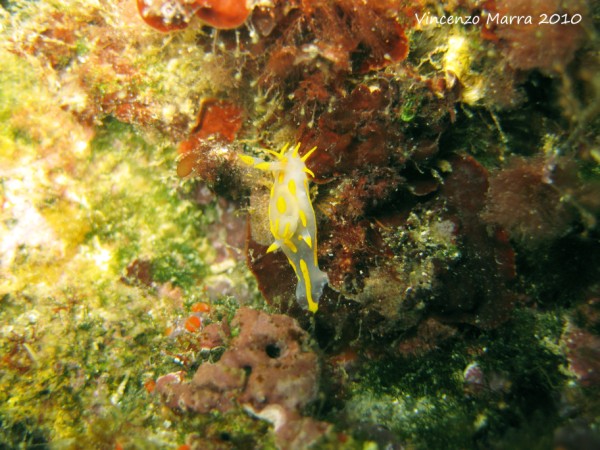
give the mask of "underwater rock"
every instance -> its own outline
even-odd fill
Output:
[[[554,435],[554,448],[568,450],[594,450],[600,447],[600,436],[594,425],[581,420],[574,420],[573,422],[556,429]]]
[[[177,168],[177,173],[179,177],[196,176],[202,178],[215,191],[230,198],[236,195],[235,187],[239,184],[239,171],[237,165],[237,156],[231,145],[242,125],[243,117],[243,110],[232,102],[209,98],[201,102],[197,119],[187,139],[179,144],[178,151],[181,155]]]
[[[568,323],[562,338],[562,343],[565,347],[567,359],[569,363],[569,369],[581,386],[596,388],[600,382],[600,336],[598,332],[600,329],[600,299],[596,297],[590,299],[576,308],[573,317]]]
[[[525,70],[538,69],[550,73],[554,73],[564,69],[572,60],[583,41],[586,33],[584,25],[587,20],[587,3],[583,0],[576,0],[565,2],[557,0],[534,0],[526,3],[513,0],[493,0],[486,3],[487,12],[486,21],[486,35],[499,40],[500,48],[505,51],[509,62],[514,68]]]
[[[569,368],[575,376],[580,384],[587,387],[596,386],[600,383],[600,336],[594,334],[590,332],[571,325],[567,330],[563,339],[567,348],[567,358],[569,362]]]
[[[304,71],[304,76],[315,73],[315,62],[327,78],[331,78],[338,72],[356,71],[363,72],[382,68],[392,63],[403,60],[408,55],[408,40],[404,31],[408,13],[397,2],[388,0],[359,3],[349,0],[338,0],[328,1],[318,0],[309,2],[301,1],[276,1],[273,10],[268,14],[263,13],[259,19],[260,29],[271,37],[282,37],[269,52],[267,67],[269,72],[264,79],[280,81],[293,78]]]
[[[241,175],[237,159],[237,154],[232,145],[223,140],[200,140],[193,143],[193,147],[183,155],[178,164],[177,169],[177,173],[180,177],[193,176],[201,177],[212,190],[221,195],[227,198],[234,198],[238,197],[243,189],[243,185],[241,182]]]
[[[121,281],[128,284],[150,287],[153,283],[153,272],[152,261],[145,259],[135,259],[125,268],[125,274],[121,277]]]
[[[489,230],[479,216],[485,205],[486,193],[488,189],[488,174],[486,169],[470,156],[462,156],[451,159],[452,172],[445,180],[441,194],[446,200],[449,213],[457,219],[460,238],[461,259],[459,263],[440,277],[445,289],[442,301],[437,307],[447,321],[456,320],[460,322],[467,322],[482,328],[495,327],[509,319],[517,298],[510,288],[511,283],[516,277],[515,255],[505,231],[500,228]]]
[[[292,318],[281,315],[273,315],[247,308],[240,308],[230,324],[211,324],[204,329],[198,344],[200,348],[213,348],[224,344],[227,348],[217,362],[206,362],[201,365],[190,382],[183,382],[180,374],[168,374],[157,379],[156,389],[169,407],[202,414],[206,414],[212,411],[228,412],[238,408],[244,408],[252,414],[273,423],[277,441],[294,442],[293,447],[283,446],[281,448],[299,448],[317,439],[328,429],[329,425],[302,416],[303,409],[317,398],[320,370],[317,356],[310,348],[309,337]]]
[[[438,348],[444,342],[456,335],[457,331],[454,327],[444,324],[433,318],[428,318],[420,323],[414,332],[414,336],[410,337],[403,337],[398,344],[398,350],[401,355],[407,357],[417,357],[422,356]]]
[[[481,216],[486,222],[499,225],[507,231],[511,238],[526,246],[532,246],[558,238],[567,233],[576,216],[572,207],[563,201],[558,187],[553,184],[551,177],[551,163],[540,157],[526,159],[515,156],[505,167],[492,175],[486,201],[486,207]]]

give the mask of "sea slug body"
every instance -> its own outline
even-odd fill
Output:
[[[318,308],[318,302],[328,281],[327,274],[319,269],[317,257],[317,242],[315,213],[310,199],[308,175],[315,177],[304,163],[317,148],[312,149],[303,156],[298,155],[299,143],[291,149],[287,144],[278,152],[266,150],[277,159],[269,162],[246,155],[239,156],[243,162],[258,169],[271,172],[273,176],[269,206],[269,219],[271,232],[275,240],[266,252],[271,252],[281,248],[295,272],[298,279],[296,294],[297,301],[303,308],[315,313]]]

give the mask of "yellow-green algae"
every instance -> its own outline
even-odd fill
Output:
[[[564,383],[565,375],[561,369],[566,362],[558,344],[565,325],[558,311],[537,314],[521,309],[515,315],[514,320],[487,334],[483,334],[469,343],[461,339],[452,339],[422,358],[402,358],[365,364],[349,386],[350,394],[344,412],[351,421],[378,424],[418,448],[475,448],[474,436],[484,432],[499,448],[540,449],[551,447],[551,431],[560,420],[556,413],[547,414],[553,401],[552,390]],[[488,376],[484,390],[472,398],[465,389],[463,370],[475,359]],[[526,427],[515,427],[506,431],[506,423],[527,423]],[[529,403],[530,396],[536,399],[536,404]]]
[[[0,426],[0,445],[10,448],[116,448],[174,448],[183,442],[185,434],[210,419],[213,429],[226,429],[234,441],[253,429],[253,442],[265,433],[266,425],[245,417],[170,420],[171,413],[163,411],[158,400],[143,385],[160,375],[184,368],[176,357],[182,344],[164,335],[167,328],[187,314],[191,303],[208,300],[201,295],[203,282],[215,254],[203,231],[213,215],[209,207],[202,210],[190,200],[192,184],[181,185],[174,172],[176,153],[172,141],[158,132],[121,123],[106,115],[98,105],[103,94],[132,90],[135,77],[120,76],[111,65],[89,67],[86,58],[101,58],[99,23],[117,33],[110,39],[123,44],[122,60],[131,65],[131,70],[143,74],[143,82],[135,86],[137,98],[146,98],[153,124],[168,131],[177,114],[195,115],[192,98],[215,89],[193,65],[206,62],[204,56],[192,45],[191,35],[179,34],[176,39],[190,40],[189,53],[179,60],[159,41],[173,39],[128,24],[129,6],[122,2],[10,2],[10,13],[0,8],[0,59],[3,68],[0,74],[0,237]],[[132,286],[120,281],[126,266],[138,258],[150,260],[155,270],[154,286]],[[53,50],[43,46],[65,45],[46,33],[59,23],[75,26],[76,41],[55,62],[48,59]],[[225,276],[252,284],[245,268],[235,262]],[[226,298],[223,314],[235,307]]]

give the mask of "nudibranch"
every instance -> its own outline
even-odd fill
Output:
[[[318,302],[328,281],[327,274],[319,269],[317,255],[316,219],[309,192],[309,175],[314,178],[314,173],[306,167],[305,162],[316,149],[316,146],[302,156],[298,154],[300,143],[292,148],[287,144],[278,152],[266,150],[277,159],[269,162],[246,155],[239,155],[243,162],[258,169],[271,172],[273,176],[273,184],[271,188],[269,206],[269,215],[270,229],[275,241],[268,248],[267,253],[282,249],[294,271],[298,279],[296,294],[297,301],[303,308],[315,313],[318,308]]]

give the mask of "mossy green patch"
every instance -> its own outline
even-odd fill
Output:
[[[4,49],[0,47],[0,59],[4,68],[0,73],[0,160],[9,160],[15,156],[20,145],[30,145],[33,141],[31,130],[12,119],[28,109],[28,104],[39,90],[33,69],[27,62]]]
[[[557,346],[563,327],[562,320],[557,312],[540,313],[518,310],[513,321],[487,333],[466,333],[464,340],[452,340],[441,348],[422,357],[390,359],[365,365],[351,388],[352,393],[345,407],[344,417],[354,422],[383,428],[393,432],[399,442],[407,443],[414,448],[442,448],[453,449],[497,446],[507,442],[534,442],[532,437],[537,436],[539,442],[551,443],[553,430],[560,421],[553,395],[566,381],[562,369],[565,362]],[[475,393],[467,391],[463,373],[466,367],[474,361],[482,368],[485,378],[485,388]],[[369,433],[361,433],[358,437],[369,438]]]

